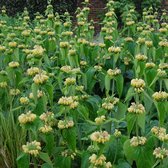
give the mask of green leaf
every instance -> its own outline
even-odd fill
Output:
[[[88,168],[89,166],[89,156],[90,156],[88,152],[87,153],[86,151],[82,153],[81,158],[82,158],[81,163],[81,168]]]
[[[139,152],[139,156],[137,160],[136,161],[137,167],[140,168],[147,168],[152,167],[154,163],[153,160],[153,149],[152,151],[144,150],[144,148],[142,148]]]
[[[16,160],[17,162],[17,168],[29,168],[30,162],[30,156],[24,153],[21,153]]]
[[[95,95],[96,96],[91,96],[85,101],[88,102],[90,104],[93,109],[93,112],[97,111],[99,106],[100,101],[101,101],[100,97],[99,97]]]
[[[159,118],[159,122],[162,127],[164,124],[164,122],[168,114],[168,102],[155,102],[155,105],[157,109]]]
[[[53,168],[53,164],[52,161],[51,161],[49,156],[48,153],[46,153],[40,152],[39,155],[40,159],[41,159],[47,163],[52,167],[50,168]]]
[[[36,106],[34,110],[33,110],[35,114],[41,115],[42,113],[46,112],[47,108],[47,99],[46,95],[44,95],[40,98],[38,98]]]
[[[41,168],[53,168],[47,163],[43,163],[45,164],[41,165]]]
[[[151,85],[151,87],[154,83],[152,85],[151,84],[152,82],[152,80],[153,82],[156,76],[157,72],[157,70],[155,69],[146,69],[144,75],[145,73],[145,80],[149,87],[149,85]]]
[[[71,168],[71,158],[69,157],[58,156],[56,157],[55,166],[53,167],[58,168]]]
[[[48,99],[50,103],[51,106],[53,106],[53,91],[54,89],[52,84],[50,83],[46,83],[44,86],[45,89],[47,93]]]
[[[105,79],[105,83],[106,95],[109,95],[110,88],[110,84],[111,80],[108,74],[107,76],[106,74]]]
[[[137,117],[137,121],[138,125],[142,130],[144,133],[145,131],[145,113],[141,114],[140,113]]]
[[[167,90],[168,92],[168,79],[164,79],[164,82]]]
[[[36,104],[37,102],[37,96],[38,88],[39,88],[37,84],[33,83],[31,87],[33,95],[35,102]]]
[[[121,102],[118,103],[118,108],[116,113],[115,114],[115,118],[119,120],[123,118],[125,118],[125,114],[127,110],[127,106]]]
[[[116,82],[117,87],[116,85],[117,89],[117,90],[119,97],[121,97],[123,90],[124,80],[122,75],[118,75],[114,78]]]
[[[62,134],[65,140],[67,141],[69,148],[73,150],[74,152],[76,148],[76,131],[75,127],[71,127],[73,128],[64,129],[62,132]]]
[[[126,157],[128,162],[132,165],[133,161],[136,160],[136,156],[135,153],[136,155],[134,148],[130,146],[130,139],[129,139],[126,141],[125,142],[123,146],[123,148],[125,156]]]
[[[143,100],[145,107],[146,112],[148,113],[150,111],[153,104],[153,101],[151,97],[144,91],[143,94],[144,92],[143,98],[144,96],[144,100]]]
[[[87,88],[89,92],[89,94],[92,90],[96,82],[94,78],[95,72],[96,72],[95,68],[91,67],[90,67],[86,73],[87,83]]]
[[[133,87],[130,87],[127,93],[125,100],[126,102],[131,100],[132,98],[135,94]]]
[[[133,129],[136,122],[137,118],[135,114],[132,114],[128,113],[127,116],[127,126],[129,136],[130,134]]]
[[[81,116],[85,119],[88,119],[89,115],[89,109],[87,107],[80,104],[77,109],[77,110]]]
[[[54,152],[53,147],[54,145],[55,147],[54,140],[54,135],[50,133],[51,134],[46,134],[45,137],[46,145],[47,151],[49,154],[50,155]]]
[[[116,168],[131,168],[130,164],[127,163],[129,162],[124,161],[122,162],[120,162],[117,166]]]

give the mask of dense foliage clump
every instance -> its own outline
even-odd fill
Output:
[[[107,3],[107,10],[102,25],[101,31],[98,37],[94,37],[94,29],[93,22],[88,20],[90,10],[88,0],[85,0],[84,6],[76,12],[77,23],[74,27],[69,13],[65,11],[62,22],[58,13],[54,14],[53,6],[49,3],[44,16],[39,14],[31,21],[27,9],[17,18],[11,18],[6,15],[5,9],[2,10],[0,25],[0,144],[0,167],[17,168],[41,167],[46,168],[68,168],[72,167],[91,168],[128,168],[132,167],[143,168],[168,168],[168,135],[167,131],[168,111],[168,28],[166,11],[160,16],[151,8],[143,10],[143,16],[140,21],[136,16],[134,7],[128,8],[122,16],[123,27],[118,30],[118,23],[114,8],[116,3],[111,0]]]

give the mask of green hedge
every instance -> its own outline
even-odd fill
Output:
[[[0,0],[0,7],[1,9],[4,5],[6,7],[8,15],[13,16],[14,16],[18,13],[20,13],[24,10],[25,6],[28,10],[30,14],[30,16],[32,16],[37,12],[44,13],[45,10],[47,6],[47,0]],[[64,13],[65,11],[69,11],[72,15],[75,12],[77,3],[77,0],[52,0],[52,4],[54,8],[55,12]]]

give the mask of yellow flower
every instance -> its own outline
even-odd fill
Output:
[[[9,44],[9,47],[13,48],[17,47],[17,42],[9,42],[8,46]]]
[[[39,73],[38,75],[37,73],[33,79],[34,83],[39,84],[37,85],[45,83],[49,78],[45,73]]]
[[[165,159],[163,158],[168,157],[168,150],[167,149],[158,147],[157,149],[156,147],[153,153],[154,156],[158,159]]]
[[[128,108],[128,112],[131,113],[137,114],[141,114],[145,113],[145,109],[143,105],[141,104],[139,104],[131,103],[131,106]]]
[[[10,95],[15,96],[19,94],[20,94],[20,90],[18,89],[10,89]]]
[[[121,48],[119,47],[115,47],[113,46],[108,48],[108,52],[113,53],[117,53],[121,52]]]
[[[89,159],[90,163],[95,167],[93,168],[101,167],[108,168],[112,168],[111,162],[106,162],[106,157],[102,154],[98,156],[99,155],[93,154],[89,157]]]
[[[0,82],[0,88],[6,88],[7,86],[7,82]]]
[[[137,79],[132,79],[131,82],[131,86],[133,86],[136,92],[140,93],[144,90],[145,84],[144,80],[136,78]]]
[[[130,145],[134,147],[138,146],[143,145],[146,143],[147,139],[144,137],[138,137],[140,136],[136,137],[134,136],[130,141]]]
[[[145,67],[148,68],[154,68],[155,67],[155,63],[149,62],[147,63],[146,63]]]
[[[152,96],[155,101],[166,101],[168,98],[168,93],[167,93],[163,91],[158,91],[160,92],[155,92]]]
[[[95,118],[95,123],[98,125],[102,124],[105,120],[105,116],[103,114],[102,116]]]
[[[67,42],[60,42],[60,48],[68,48],[69,47],[69,43]]]
[[[95,132],[90,135],[90,139],[95,142],[100,143],[104,143],[110,140],[110,136],[107,131],[97,131]]]
[[[21,97],[20,99],[20,103],[25,105],[29,103],[29,101],[28,97]]]
[[[30,35],[31,31],[29,30],[24,30],[22,33],[23,36],[28,37]]]
[[[44,133],[48,133],[52,131],[53,130],[51,126],[47,125],[45,125],[39,128],[40,133],[41,132]]]
[[[6,47],[1,45],[0,46],[0,51],[5,51],[6,49]]]
[[[58,124],[58,128],[61,129],[65,129],[70,128],[74,126],[74,124],[73,120],[68,120],[70,119],[66,120],[59,120]]]
[[[134,57],[139,61],[146,61],[147,60],[147,56],[146,56],[142,54],[138,54]]]
[[[35,141],[29,142],[26,143],[26,145],[22,145],[23,152],[34,156],[36,157],[39,153],[41,149],[41,145],[39,141],[38,143],[35,139]]]
[[[16,68],[20,66],[19,62],[15,62],[13,61],[9,63],[8,66],[12,68]]]
[[[39,57],[43,56],[45,49],[44,49],[40,46],[39,45],[35,45],[33,50],[31,51],[33,56],[38,57]]]
[[[113,71],[113,69],[109,69],[107,72],[107,74],[111,77],[116,76],[120,74],[121,74],[121,70],[117,68],[116,67]]]
[[[117,138],[121,136],[121,131],[120,131],[117,129],[115,129],[114,136]]]
[[[25,124],[33,122],[36,118],[37,117],[36,114],[34,114],[30,111],[25,114],[21,114],[18,118],[20,124]]]
[[[32,67],[28,69],[27,70],[27,74],[30,76],[32,76],[36,74],[40,73],[40,69],[37,67]]]
[[[71,78],[66,78],[65,82],[64,80],[64,85],[74,85],[76,83],[76,79],[73,77]]]

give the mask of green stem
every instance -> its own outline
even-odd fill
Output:
[[[139,136],[139,132],[137,120],[136,121],[136,136],[138,137]]]
[[[118,149],[117,150],[118,142],[118,138],[115,140],[117,141],[116,144],[116,149],[114,157],[113,164],[114,165],[117,157],[117,153]]]
[[[114,94],[115,82],[113,78],[112,83],[112,96]]]
[[[153,168],[155,168],[160,162],[160,160],[157,160],[152,167]]]
[[[161,79],[160,81],[160,91],[162,91],[162,85],[163,81]]]
[[[136,104],[140,103],[139,102],[139,97],[138,93],[136,93],[135,98]]]

